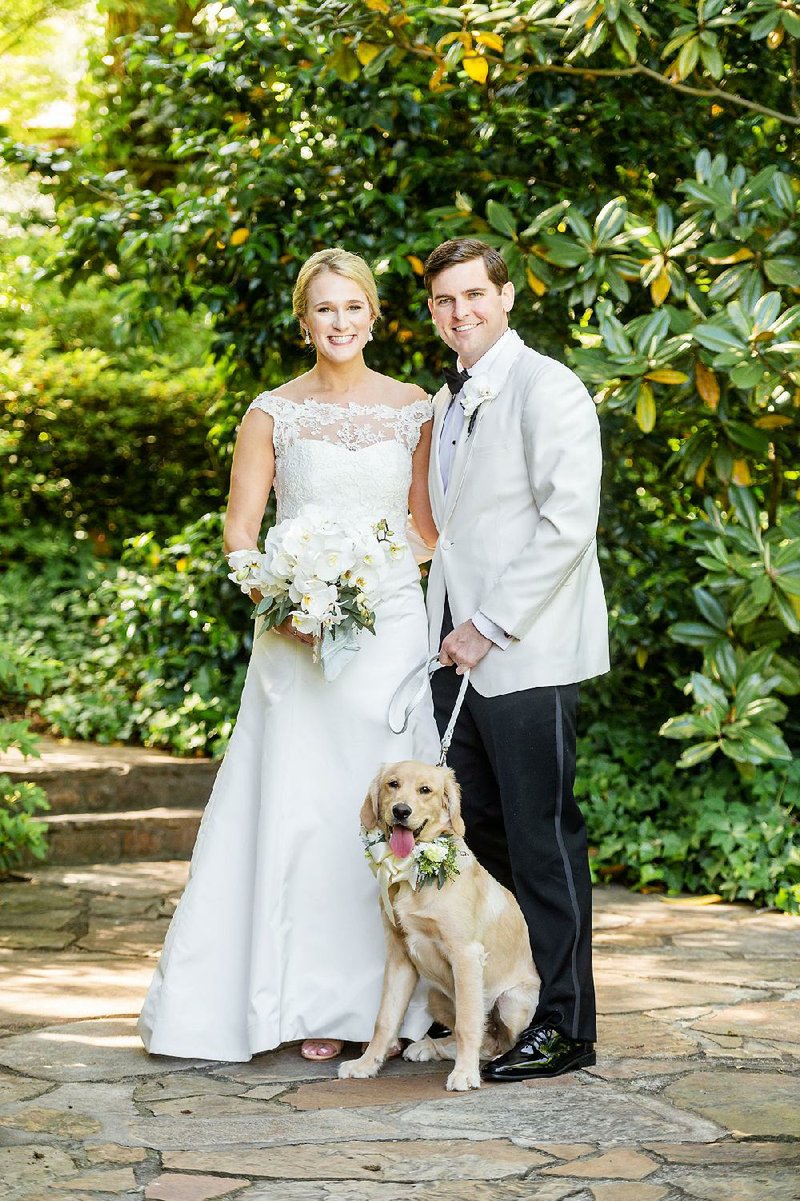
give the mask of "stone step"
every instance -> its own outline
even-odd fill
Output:
[[[204,805],[209,797],[219,762],[207,759],[184,759],[155,749],[123,746],[101,746],[91,743],[63,742],[45,736],[40,742],[41,758],[24,760],[17,750],[0,755],[0,774],[7,774],[19,781],[30,780],[45,788],[52,814],[75,814],[122,812],[160,807],[191,808]]]
[[[203,806],[179,807],[150,807],[134,811],[103,813],[48,814],[36,819],[46,826],[48,833],[48,852],[46,862],[52,864],[112,863],[130,860],[169,860],[190,858],[203,812]]]

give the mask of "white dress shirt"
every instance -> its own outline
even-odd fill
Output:
[[[443,422],[440,435],[439,454],[443,487],[446,495],[456,446],[463,427],[464,419],[463,400],[458,399],[463,395],[463,388],[452,398]],[[479,610],[471,618],[472,623],[483,636],[489,639],[501,649],[505,649],[513,639],[501,628]],[[481,374],[491,369],[492,363],[498,356],[511,330],[507,330],[469,370],[471,374]],[[455,366],[460,371],[464,369],[459,358]]]

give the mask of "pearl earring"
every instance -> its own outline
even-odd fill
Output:
[[[304,331],[304,341],[306,346],[311,346],[311,339],[310,334],[307,328]]]
[[[373,339],[373,331],[372,333],[373,328],[371,325],[370,327],[367,341],[372,341]]]

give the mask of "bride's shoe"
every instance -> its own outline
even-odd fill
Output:
[[[334,1059],[342,1053],[343,1041],[335,1039],[308,1039],[301,1044],[300,1053],[303,1058],[314,1061],[322,1061]]]

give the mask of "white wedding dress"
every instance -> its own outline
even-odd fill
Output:
[[[139,1033],[149,1053],[240,1062],[288,1041],[317,1037],[362,1041],[370,1039],[379,1004],[385,952],[376,881],[369,869],[359,835],[359,812],[370,782],[381,763],[412,757],[437,762],[439,745],[429,694],[415,709],[405,734],[393,735],[386,720],[391,697],[407,673],[427,656],[427,628],[418,569],[411,551],[392,565],[390,584],[377,610],[375,635],[362,630],[360,649],[335,680],[326,683],[309,647],[271,632],[256,636],[236,726],[198,833],[187,886],[175,913],[139,1021]],[[265,392],[251,405],[274,417],[276,520],[292,517],[311,502],[342,522],[386,519],[396,536],[405,532],[412,454],[432,407],[426,400],[405,406],[299,403]],[[401,1034],[416,1039],[430,1023],[422,986],[418,987]]]

